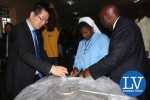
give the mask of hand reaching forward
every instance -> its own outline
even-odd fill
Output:
[[[67,68],[66,68],[62,66],[55,66],[53,65],[50,71],[50,73],[51,73],[56,76],[62,77],[66,75],[67,74],[68,74]]]
[[[71,72],[70,76],[71,75],[73,77],[77,77],[77,76],[79,73],[77,69],[75,67]]]

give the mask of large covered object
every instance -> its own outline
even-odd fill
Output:
[[[42,79],[35,83],[29,86],[22,91],[15,99],[16,100],[137,100],[134,98],[128,97],[124,95],[121,91],[120,87],[114,82],[108,78],[104,77],[102,77],[96,80],[94,80],[91,78],[70,77],[66,77],[60,78],[61,77],[56,77],[50,76],[52,77],[47,77],[43,79]]]

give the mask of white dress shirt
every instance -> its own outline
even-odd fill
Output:
[[[118,21],[120,17],[120,15],[116,20],[114,24],[113,25],[113,30],[114,30]]]

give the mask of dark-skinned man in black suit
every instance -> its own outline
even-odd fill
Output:
[[[8,57],[7,76],[7,91],[9,95],[12,99],[13,98],[24,88],[29,85],[33,83],[35,78],[35,73],[41,73],[45,75],[49,75],[52,74],[56,76],[64,76],[68,73],[66,68],[62,66],[56,66],[51,64],[45,60],[43,55],[42,52],[40,52],[41,47],[39,47],[40,42],[38,39],[38,35],[36,30],[40,29],[44,24],[46,24],[49,17],[49,9],[47,5],[43,3],[37,3],[30,12],[30,14],[28,18],[24,22],[20,23],[14,27],[13,31],[10,36],[9,52]]]
[[[100,11],[99,16],[101,22],[104,27],[112,31],[112,33],[110,39],[109,52],[107,56],[106,56],[101,60],[97,63],[90,67],[89,66],[89,71],[94,79],[96,79],[102,76],[106,75],[116,82],[119,83],[120,80],[122,75],[126,72],[132,70],[142,71],[141,70],[144,64],[145,54],[145,50],[143,41],[140,29],[139,28],[134,22],[128,19],[121,16],[120,17],[119,11],[117,6],[113,4],[108,4]]]

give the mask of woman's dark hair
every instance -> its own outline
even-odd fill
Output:
[[[84,22],[80,22],[82,23],[79,23],[77,27],[77,31],[80,32],[80,31],[83,27],[87,27],[92,29],[92,27],[88,24]]]
[[[58,20],[55,9],[53,8],[51,8],[50,11],[50,16],[48,20],[47,27],[48,31],[53,31],[55,27],[56,27],[58,23],[57,20]]]

